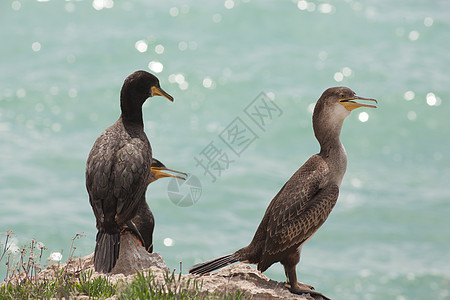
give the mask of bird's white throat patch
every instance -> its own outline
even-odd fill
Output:
[[[336,117],[343,120],[344,119],[350,115],[351,111],[347,110],[342,104],[338,103],[335,104],[333,115],[336,115]]]

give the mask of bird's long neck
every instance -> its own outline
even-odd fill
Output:
[[[135,126],[142,127],[143,129],[143,120],[142,107],[143,101],[137,101],[133,99],[133,95],[126,95],[122,90],[120,104],[122,113],[121,116],[122,119],[125,124],[131,124]]]
[[[345,173],[347,165],[347,157],[345,149],[340,139],[340,135],[343,123],[343,120],[335,121],[337,120],[331,120],[327,118],[320,118],[321,123],[313,122],[314,132],[321,148],[319,154],[327,163],[333,176],[332,179],[339,187]]]
[[[320,154],[324,156],[329,156],[335,154],[337,150],[338,152],[342,150],[343,146],[340,139],[340,134],[342,127],[342,123],[333,125],[326,126],[322,126],[319,130],[315,130],[316,137],[321,147]]]

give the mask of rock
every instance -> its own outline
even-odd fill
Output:
[[[296,295],[292,293],[286,288],[284,283],[277,282],[268,278],[264,274],[247,264],[241,263],[229,266],[214,273],[201,276],[186,274],[179,276],[176,274],[175,278],[180,278],[178,285],[186,285],[187,280],[201,282],[199,294],[218,295],[235,295],[237,292],[242,293],[242,298],[259,299],[300,299],[315,300],[328,299],[317,295],[304,294],[302,295]],[[75,276],[82,271],[92,270],[92,277],[107,276],[113,284],[120,281],[127,282],[132,282],[137,270],[147,275],[149,268],[155,279],[155,283],[162,286],[166,284],[165,279],[166,275],[170,270],[159,253],[148,253],[131,233],[124,233],[121,237],[121,241],[119,258],[111,273],[107,274],[101,274],[94,271],[93,260],[93,254],[80,258],[74,259],[62,265],[54,265],[49,267],[38,274],[38,279],[46,278],[50,279],[57,269],[64,268],[64,272],[73,273]]]
[[[139,270],[143,270],[148,269],[153,266],[157,267],[161,269],[166,272],[171,272],[164,261],[162,256],[158,253],[148,253],[145,248],[140,245],[136,237],[130,233],[126,232],[120,236],[121,237],[119,257],[114,268],[112,269],[111,274],[121,274],[128,275],[135,274]]]
[[[233,294],[239,291],[243,292],[243,298],[260,299],[316,299],[308,295],[296,295],[290,292],[284,285],[285,284],[270,279],[262,273],[249,265],[242,263],[238,264],[229,266],[218,271],[212,274],[200,276],[188,275],[189,276],[195,277],[203,282],[202,288],[212,293],[226,293],[230,292]]]

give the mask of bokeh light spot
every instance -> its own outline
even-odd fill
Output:
[[[37,52],[41,50],[41,44],[38,42],[33,42],[31,47],[33,51]]]
[[[433,92],[428,92],[426,96],[426,103],[430,106],[439,106],[441,103],[441,99],[434,94]]]
[[[188,44],[190,50],[196,50],[198,46],[198,44],[194,41],[190,41]]]
[[[51,126],[52,131],[57,132],[61,131],[61,124],[57,123],[53,123]]]
[[[226,0],[224,3],[225,8],[230,9],[232,9],[233,8],[235,4],[233,0]]]
[[[24,89],[18,89],[16,92],[16,96],[19,98],[24,98],[26,95],[26,90]]]
[[[69,88],[68,95],[71,98],[76,98],[78,94],[78,92],[76,88],[71,88],[70,90]]]
[[[430,92],[431,93],[427,93],[426,97],[426,101],[428,105],[432,106],[436,104],[436,98],[435,94]]]
[[[51,252],[50,256],[49,257],[50,260],[55,261],[61,261],[62,257],[62,254],[59,252]]]
[[[21,3],[18,1],[13,1],[11,5],[12,9],[15,11],[21,10],[20,9],[21,7]]]
[[[322,61],[326,60],[328,56],[328,53],[325,51],[320,51],[318,55],[318,58]]]
[[[148,64],[148,68],[152,71],[156,73],[159,73],[163,71],[163,64],[157,61],[152,61]]]
[[[417,116],[416,112],[412,111],[409,111],[407,114],[407,118],[411,121],[412,121],[416,120]]]
[[[429,17],[426,17],[424,20],[424,24],[427,28],[428,27],[432,26],[434,22],[433,18]]]
[[[171,9],[170,7],[169,14],[173,17],[174,17],[178,16],[179,12],[179,9],[176,7],[172,7]]]
[[[404,99],[408,101],[410,101],[414,99],[415,97],[415,93],[412,91],[408,91],[404,93]]]
[[[367,122],[369,119],[369,114],[366,112],[361,112],[360,114],[359,112],[358,118],[360,122]]]
[[[352,178],[351,181],[350,180],[352,186],[356,188],[361,188],[362,186],[362,181],[360,179],[356,178]]]
[[[163,45],[159,44],[155,46],[155,53],[160,54],[164,53],[164,49],[165,50]]]
[[[298,9],[302,10],[306,10],[308,5],[308,2],[304,0],[302,0],[298,2],[297,5]]]
[[[175,82],[179,84],[183,83],[185,80],[184,76],[181,74],[176,74],[175,77]]]
[[[213,22],[216,23],[220,23],[222,19],[222,18],[221,14],[217,13],[213,15],[212,18]]]
[[[182,42],[179,42],[178,47],[180,51],[185,51],[188,47],[188,43],[184,41],[180,41]]]
[[[343,80],[344,76],[341,72],[336,72],[334,75],[334,80],[338,82],[341,82]]]
[[[177,73],[179,74],[173,74],[169,75],[169,79],[168,77],[170,83],[177,83],[180,89],[182,90],[186,90],[189,86],[188,81],[187,83],[183,74]]]
[[[189,85],[188,82],[185,81],[179,84],[179,88],[182,90],[184,90],[188,89]]]
[[[318,11],[325,14],[333,13],[335,9],[331,4],[327,3],[323,3],[318,6]]]
[[[167,238],[164,239],[163,244],[168,247],[173,246],[174,242],[173,239],[167,237]]]
[[[71,2],[67,2],[65,5],[65,10],[70,13],[75,11],[75,4]]]
[[[97,10],[101,10],[105,8],[111,8],[115,5],[114,4],[113,0],[94,0],[92,4],[93,8]]]
[[[205,88],[211,89],[215,88],[215,83],[210,77],[206,77],[204,78],[202,83]]]
[[[140,40],[135,43],[135,47],[138,51],[142,53],[147,51],[148,47],[148,46],[147,42],[143,40]]]
[[[307,9],[310,13],[311,12],[315,11],[316,7],[316,4],[312,2],[308,2],[307,5]]]
[[[408,37],[411,41],[415,41],[418,40],[420,35],[418,31],[411,31],[408,36]]]
[[[351,68],[347,67],[344,67],[342,70],[342,74],[346,77],[348,77],[352,75],[352,71]]]

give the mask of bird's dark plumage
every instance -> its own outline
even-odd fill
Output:
[[[145,71],[137,71],[126,78],[121,91],[120,103],[122,113],[117,122],[104,131],[95,142],[88,157],[86,169],[86,185],[90,200],[96,219],[98,232],[94,257],[94,264],[96,271],[106,273],[111,271],[115,264],[118,257],[120,245],[120,233],[126,223],[134,218],[139,208],[145,204],[145,193],[151,173],[152,155],[152,150],[144,130],[142,111],[142,106],[147,98],[160,94],[173,102],[173,98],[161,89],[157,77]]]
[[[340,185],[346,169],[347,159],[346,153],[339,137],[343,122],[352,109],[363,106],[370,107],[375,106],[354,102],[355,99],[375,101],[374,99],[369,99],[356,96],[352,90],[344,87],[328,88],[317,102],[313,115],[313,124],[315,135],[321,146],[321,151],[313,156],[293,174],[270,203],[251,243],[247,246],[231,254],[198,264],[189,269],[189,273],[204,274],[238,261],[256,264],[258,269],[263,272],[274,263],[279,262],[284,266],[288,282],[291,286],[290,290],[295,293],[311,293],[311,291],[300,288],[298,283],[295,269],[300,259],[300,253],[303,245],[320,227],[327,219],[338,198]]]
[[[155,224],[153,213],[145,200],[140,203],[140,204],[135,217],[126,224],[128,229],[135,233],[142,245],[148,252],[153,253],[153,241],[152,236]],[[181,172],[175,170],[169,169],[161,162],[153,157],[152,161],[150,177],[149,176],[148,184],[161,178],[166,177],[173,177],[185,180],[185,178],[170,174],[165,172],[169,171],[180,174],[180,175],[185,176],[188,174]]]

